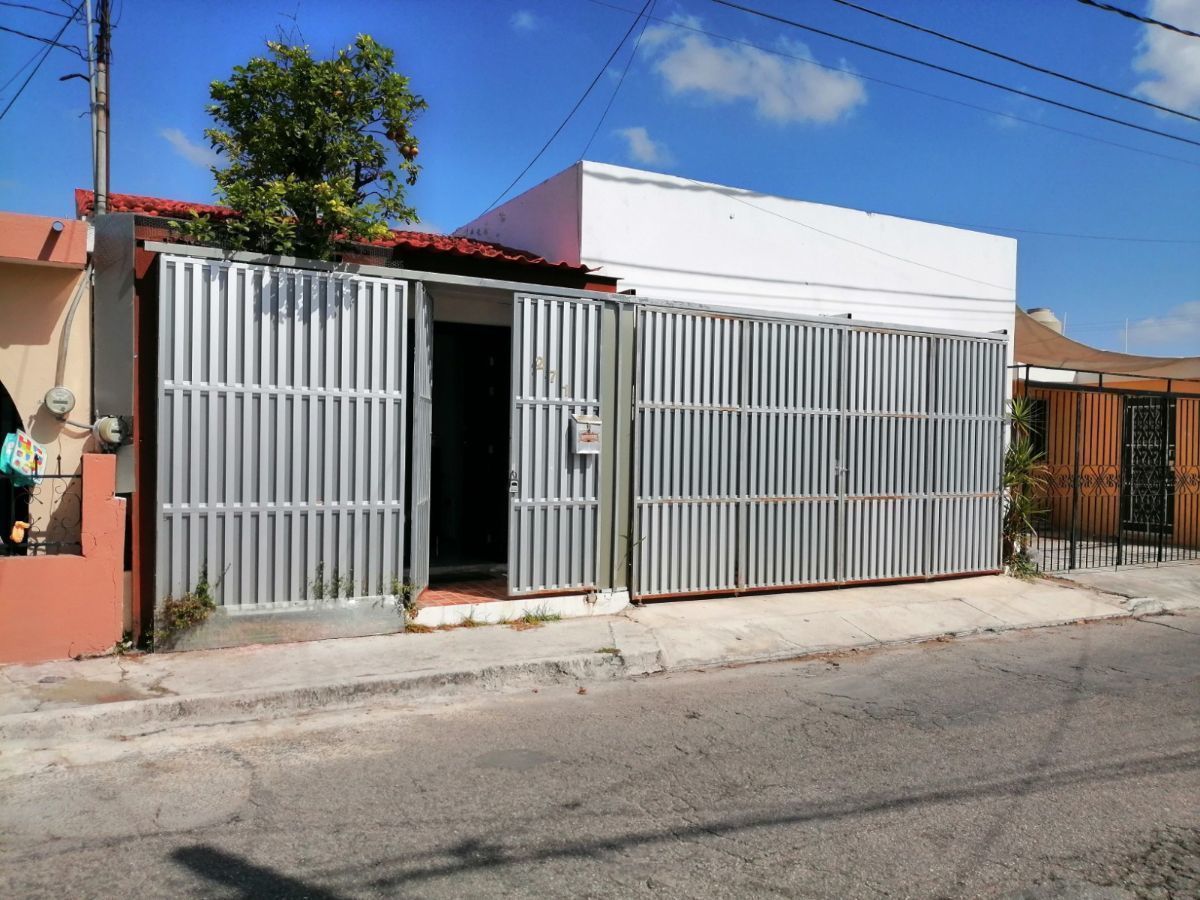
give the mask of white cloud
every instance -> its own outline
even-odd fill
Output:
[[[510,25],[514,30],[522,32],[529,32],[534,30],[540,26],[540,19],[531,12],[527,10],[517,10],[510,18]]]
[[[703,21],[697,16],[676,13],[669,16],[666,23],[647,26],[644,30],[638,46],[642,49],[653,49],[683,34],[685,29],[700,29]]]
[[[220,163],[220,156],[215,150],[192,141],[178,128],[165,128],[160,131],[160,136],[169,142],[178,154],[193,165],[207,169]]]
[[[799,122],[828,123],[837,121],[867,100],[864,83],[855,75],[819,67],[807,46],[795,41],[781,40],[777,47],[783,56],[743,44],[720,43],[704,35],[664,24],[647,28],[641,43],[654,60],[654,66],[672,94],[689,94],[724,103],[750,102],[762,118],[782,124]],[[699,27],[699,19],[676,17],[671,20],[689,27]]]
[[[1129,345],[1132,353],[1156,352],[1174,355],[1195,355],[1200,347],[1200,301],[1191,301],[1174,306],[1161,316],[1138,319],[1129,323]]]
[[[1200,113],[1200,40],[1171,32],[1158,26],[1145,25],[1138,54],[1133,61],[1133,68],[1147,77],[1135,87],[1137,93],[1157,103],[1192,113]],[[1194,0],[1152,0],[1147,13],[1150,17],[1171,23],[1189,30],[1200,31],[1200,4]]]
[[[629,156],[637,162],[645,164],[664,164],[670,160],[670,154],[665,144],[651,138],[646,128],[641,126],[634,126],[615,130],[615,133],[625,139]]]

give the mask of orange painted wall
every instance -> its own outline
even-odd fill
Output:
[[[116,458],[110,455],[86,454],[83,461],[82,556],[0,557],[0,663],[35,662],[105,652],[121,639],[123,622],[123,559],[125,528],[125,500],[115,497]]]
[[[1080,432],[1079,459],[1081,478],[1079,513],[1079,533],[1082,538],[1115,539],[1120,525],[1121,499],[1120,475],[1124,417],[1122,395],[1042,389],[1016,384],[1015,393],[1047,401],[1047,461],[1054,484],[1046,501],[1052,527],[1060,533],[1070,529],[1072,508],[1069,480],[1075,463],[1076,396],[1080,402],[1079,419]],[[1176,402],[1176,494],[1174,504],[1174,531],[1166,542],[1188,547],[1200,547],[1200,427],[1200,398],[1179,397]],[[1166,382],[1136,381],[1138,391],[1165,392]]]
[[[82,269],[86,263],[88,224],[84,221],[9,213],[0,213],[0,259]],[[62,227],[59,231],[53,230],[56,223]]]

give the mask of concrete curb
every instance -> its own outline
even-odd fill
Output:
[[[320,685],[155,698],[0,716],[0,742],[26,742],[64,738],[132,736],[155,732],[174,726],[199,726],[237,723],[325,710],[349,709],[374,699],[397,698],[412,700],[446,694],[467,686],[493,690],[529,686],[627,678],[663,673],[799,660],[843,652],[871,650],[987,634],[1140,617],[1132,611],[1116,610],[1109,614],[1053,619],[1027,624],[1005,624],[922,634],[895,640],[879,640],[824,646],[792,646],[776,652],[705,659],[691,659],[668,664],[654,631],[620,616],[609,622],[613,645],[607,652],[578,653],[557,658],[505,663],[476,668],[363,677]]]
[[[316,686],[270,690],[256,690],[137,700],[41,712],[19,713],[0,717],[0,743],[69,737],[103,736],[143,734],[176,725],[204,725],[234,723],[313,711],[351,708],[374,698],[425,697],[468,685],[496,689],[524,684],[549,684],[637,675],[662,670],[657,661],[636,653],[633,657],[596,652],[560,658],[483,667],[479,669],[368,677]]]
[[[736,658],[728,657],[721,660],[693,660],[672,664],[661,664],[661,672],[678,672],[775,662],[796,661],[835,654],[903,647],[949,639],[966,638],[990,634],[995,634],[1127,619],[1135,619],[1159,613],[1134,613],[1122,611],[1105,614],[1057,619],[1027,624],[1003,624],[927,633],[894,640],[874,640],[855,643],[792,649],[764,654],[754,654]]]

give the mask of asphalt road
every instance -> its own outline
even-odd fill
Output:
[[[117,758],[59,767],[0,782],[0,895],[7,897],[641,897],[1200,897],[1200,613],[1147,620],[1076,626],[783,664],[594,685],[499,693],[416,709],[378,707],[369,711],[128,741]]]

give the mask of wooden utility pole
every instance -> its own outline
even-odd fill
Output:
[[[93,78],[95,106],[94,123],[94,174],[95,192],[94,213],[98,215],[107,213],[109,190],[109,86],[108,81],[111,58],[111,0],[98,0],[98,32],[96,36],[95,69]]]

